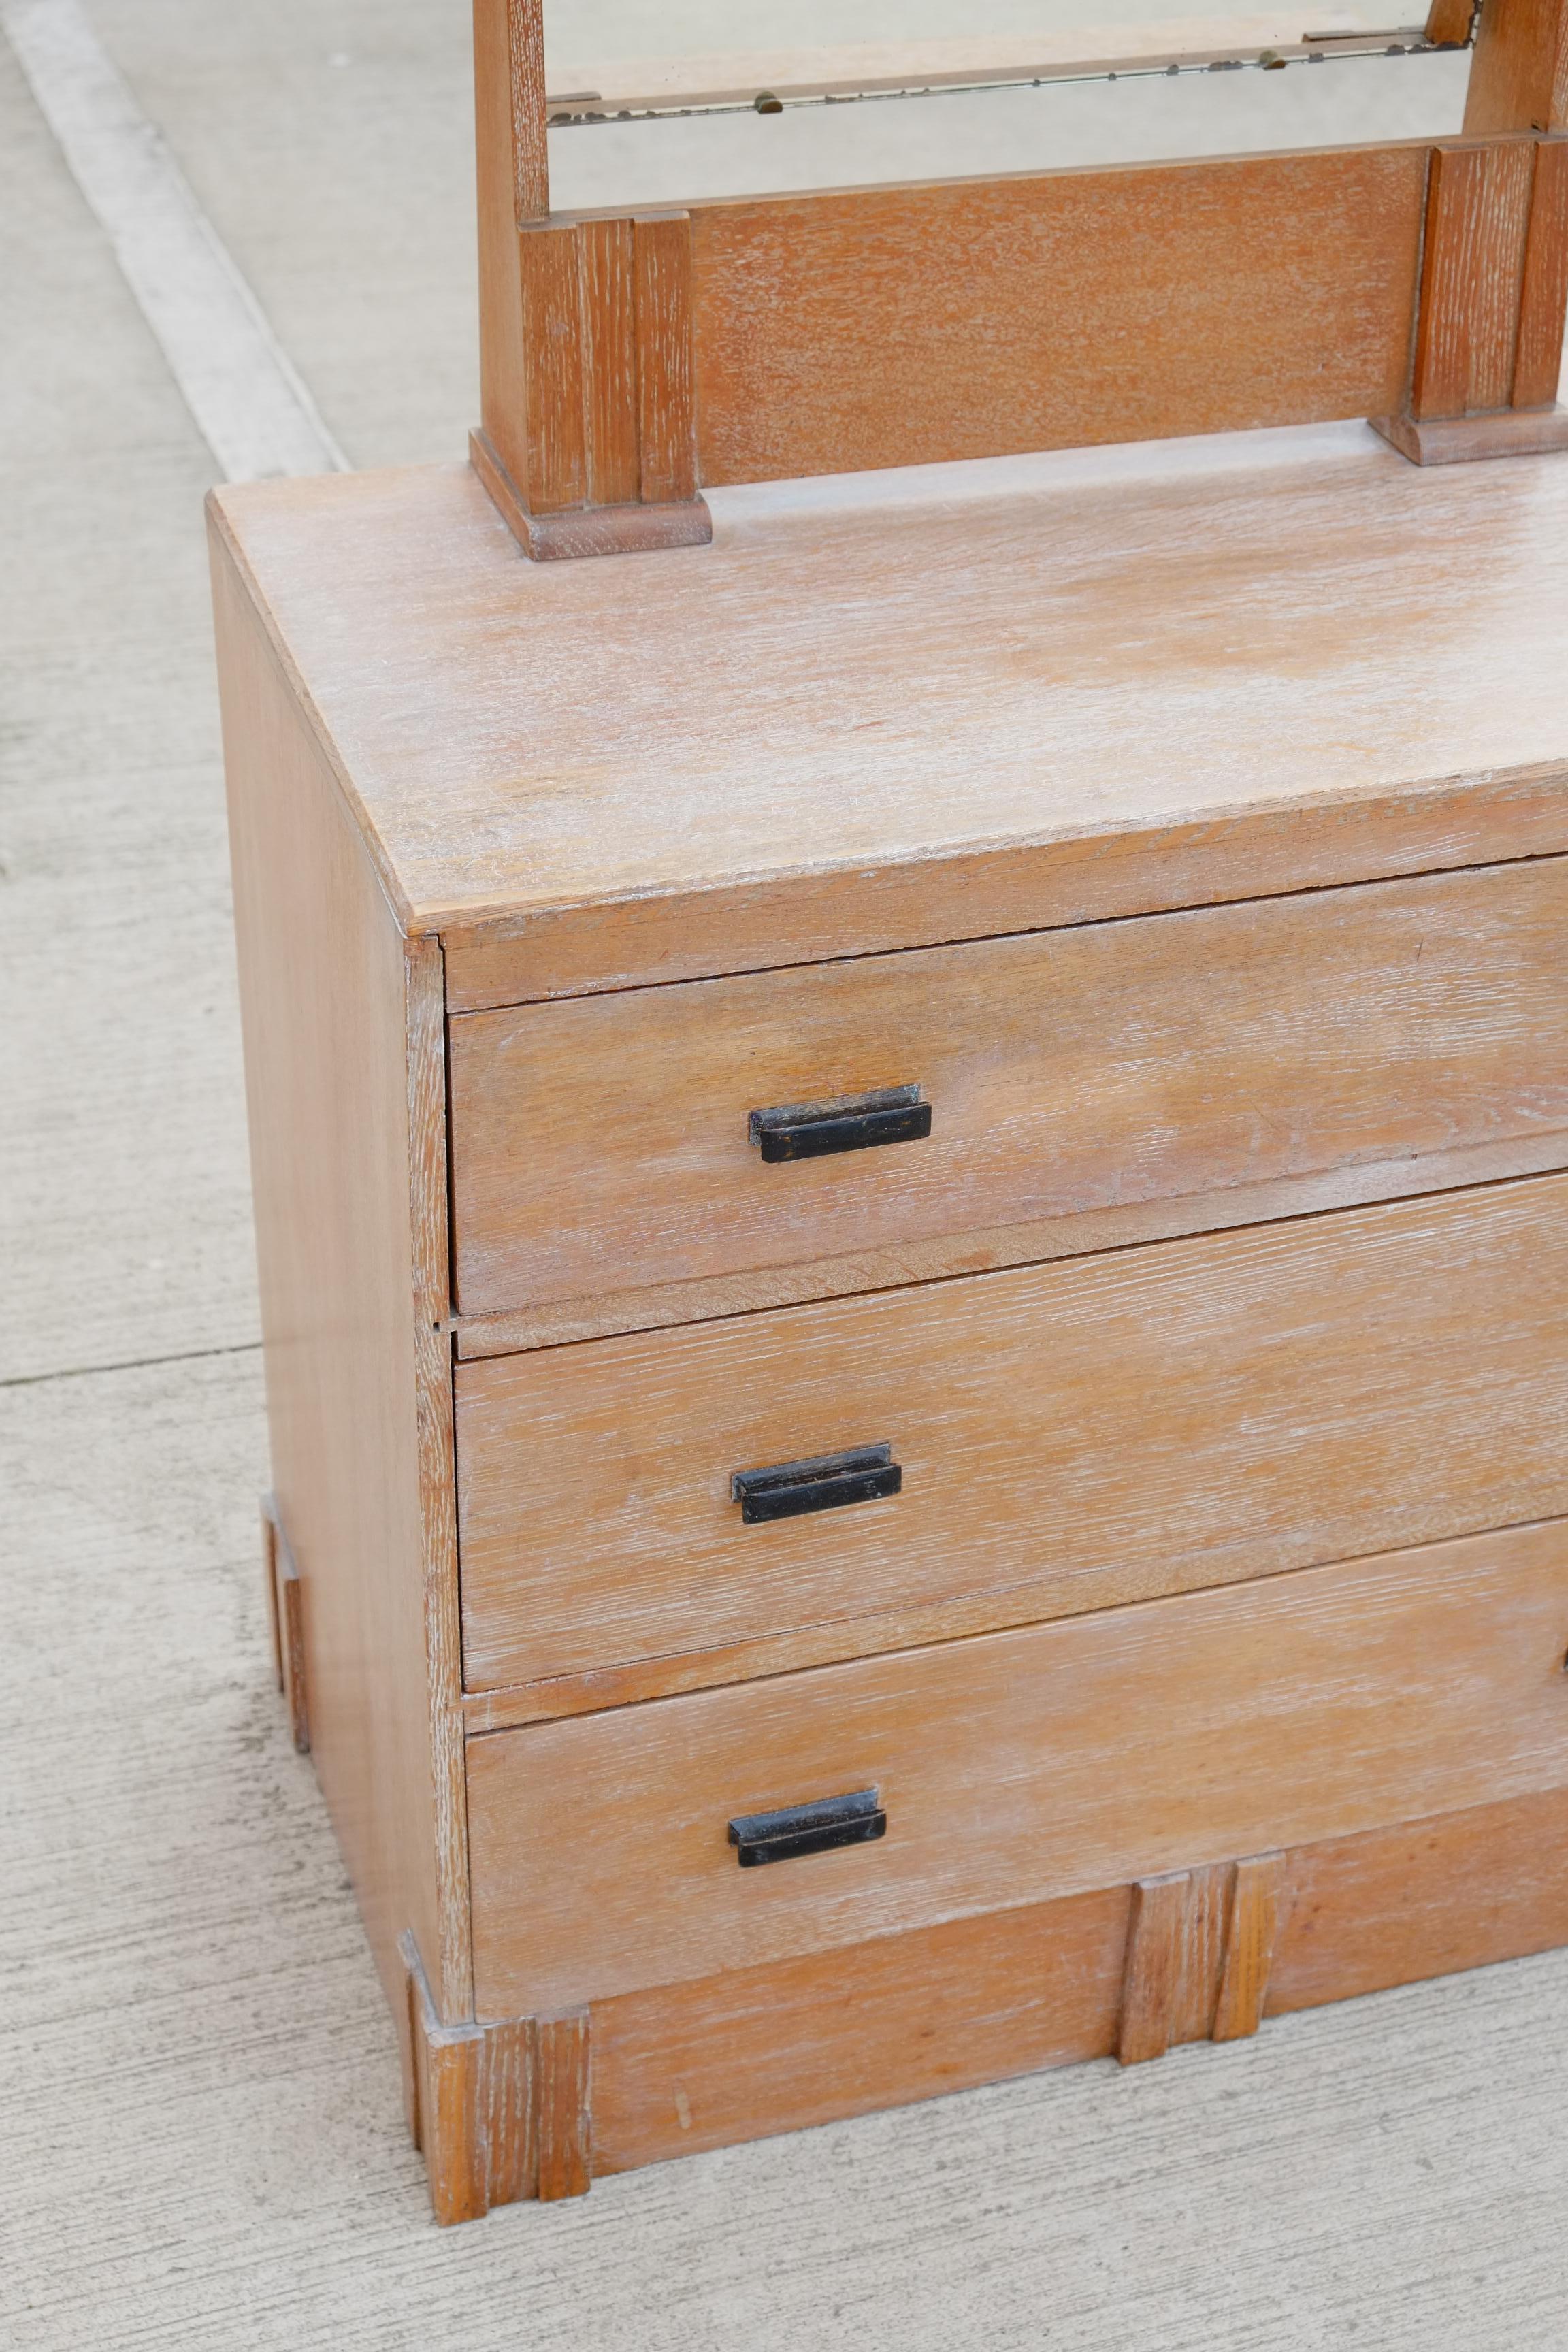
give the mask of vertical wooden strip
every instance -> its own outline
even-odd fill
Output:
[[[1484,137],[1518,130],[1552,131],[1568,126],[1568,0],[1485,0],[1478,26],[1476,52],[1469,79],[1464,128],[1467,137]]]
[[[697,489],[690,302],[691,236],[689,215],[678,213],[636,216],[635,225],[636,292],[641,496],[647,504],[691,500]]]
[[[425,2158],[433,2212],[438,2223],[448,2224],[482,2217],[489,2204],[485,2135],[487,2119],[483,2095],[485,2033],[478,2025],[443,2027],[435,2014],[429,1987],[414,1938],[406,1933],[398,1941],[409,1987],[418,2142]]]
[[[1139,1882],[1133,1889],[1117,2055],[1123,2065],[1142,2063],[1163,2055],[1171,2044],[1173,2015],[1182,1976],[1189,1876],[1184,1873]]]
[[[534,2197],[538,2188],[534,2084],[535,2035],[530,2020],[519,2020],[484,2027],[483,2132],[487,2161],[487,2198],[491,2207]]]
[[[527,379],[527,480],[521,484],[530,511],[537,515],[583,504],[584,494],[584,417],[582,337],[582,298],[578,226],[571,222],[552,222],[523,227],[518,239],[523,282],[523,345]]]
[[[1188,1885],[1180,1937],[1179,1967],[1173,1990],[1170,2038],[1171,2046],[1210,2038],[1225,1965],[1233,1876],[1233,1865],[1222,1864],[1194,1870],[1187,1874]]]
[[[405,1962],[404,1999],[395,2016],[402,2071],[406,2126],[416,2152],[423,2152],[423,2137],[420,2103],[421,2042],[419,1996],[415,1970],[408,1963],[408,1953],[414,1939],[405,1932],[398,1942]]]
[[[1222,2042],[1254,2035],[1261,2020],[1272,1959],[1285,1868],[1284,1854],[1274,1852],[1239,1861],[1235,1866],[1227,1927],[1225,1968],[1213,2024],[1213,2040]]]
[[[1537,144],[1511,404],[1523,408],[1549,405],[1557,398],[1565,329],[1568,325],[1568,138],[1552,138]]]
[[[542,2201],[586,2194],[591,2183],[592,2163],[589,2011],[584,2009],[563,2015],[536,2020],[534,2065],[538,2179],[538,2195]]]
[[[273,1497],[269,1495],[261,1497],[259,1511],[264,1582],[276,1685],[280,1693],[285,1689],[284,1667],[277,1584],[276,1507]]]
[[[1418,419],[1452,416],[1506,406],[1511,394],[1534,160],[1534,142],[1510,139],[1485,145],[1435,150],[1427,201],[1426,251],[1412,391],[1412,413]]]
[[[299,1754],[310,1753],[310,1742],[302,1583],[284,1529],[274,1509],[271,1518],[268,1551],[272,1570],[275,1623],[280,1684],[288,1706],[294,1747]]]
[[[586,222],[581,227],[582,312],[584,320],[586,494],[591,504],[606,505],[635,502],[639,497],[637,297],[633,224],[628,218]]]
[[[1466,331],[1468,259],[1465,226],[1475,208],[1483,160],[1479,149],[1436,149],[1432,155],[1426,203],[1425,252],[1413,378],[1412,414],[1418,418],[1461,414],[1466,406],[1468,383],[1468,349]]]
[[[518,224],[547,215],[550,210],[546,92],[542,0],[507,0],[515,217]]]
[[[1534,142],[1506,142],[1486,150],[1479,193],[1479,211],[1474,225],[1468,319],[1469,369],[1467,404],[1470,410],[1485,412],[1507,407],[1512,394],[1535,162]]]
[[[457,1534],[448,1253],[444,960],[438,939],[419,939],[405,946],[406,1084],[415,1344],[416,1425],[424,1579],[424,1610],[435,1847],[438,2007],[443,2019],[463,2021],[473,2016],[473,1991]]]
[[[527,479],[527,373],[523,353],[522,283],[517,224],[508,0],[474,0],[473,19],[479,304],[480,383],[482,425],[501,467],[520,485]]]
[[[294,1748],[302,1755],[310,1751],[302,1585],[291,1560],[286,1557],[278,1586],[285,1687]]]

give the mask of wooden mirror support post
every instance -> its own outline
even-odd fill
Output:
[[[680,209],[551,214],[541,0],[476,0],[484,423],[471,442],[474,466],[530,555],[547,558],[701,543],[711,535],[701,489],[724,484],[1366,415],[1407,457],[1423,465],[1568,446],[1568,416],[1555,404],[1568,288],[1568,0],[1485,0],[1462,138],[698,203]],[[1469,36],[1469,0],[1436,0],[1427,33],[1438,44]]]

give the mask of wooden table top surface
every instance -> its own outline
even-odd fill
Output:
[[[530,565],[468,467],[424,467],[228,488],[215,496],[220,524],[328,742],[407,929],[418,932],[658,893],[686,892],[1232,818],[1561,762],[1568,784],[1568,460],[1553,457],[1418,470],[1358,426],[1110,453],[719,494],[711,549]]]

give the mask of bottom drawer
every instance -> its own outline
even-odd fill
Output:
[[[1568,1780],[1568,1522],[1559,1520],[1216,1591],[473,1738],[467,1757],[477,2000],[481,2017],[535,2013],[979,1913],[1520,1795]],[[731,1821],[874,1789],[886,1834],[749,1868],[729,1833]]]

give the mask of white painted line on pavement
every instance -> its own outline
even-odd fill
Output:
[[[0,0],[0,23],[87,203],[109,236],[121,270],[225,478],[233,481],[350,468],[252,292],[205,215],[165,143],[97,38],[78,0]]]

